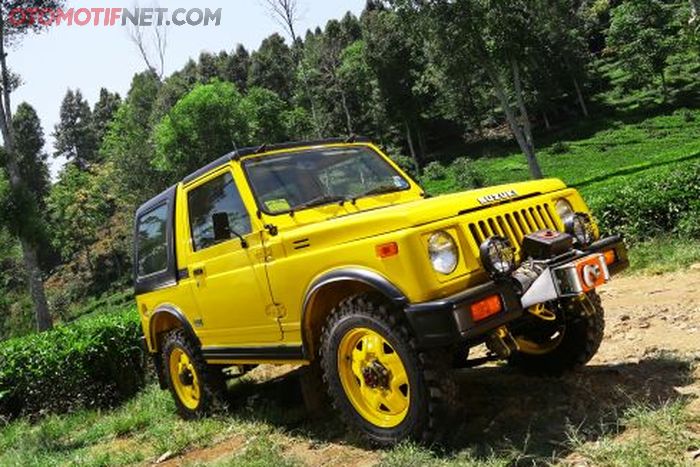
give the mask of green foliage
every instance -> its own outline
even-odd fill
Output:
[[[446,176],[446,171],[444,166],[440,162],[436,161],[432,161],[425,166],[423,170],[423,177],[427,180],[443,180]]]
[[[35,200],[40,206],[44,206],[44,200],[49,190],[50,185],[47,155],[43,149],[45,143],[43,130],[38,116],[34,108],[24,101],[16,109],[13,120],[15,144],[15,154],[23,183],[33,193]]]
[[[485,181],[483,177],[475,167],[473,162],[466,158],[462,157],[457,159],[453,163],[453,167],[454,177],[458,187],[462,189],[477,188],[485,186]]]
[[[634,84],[638,86],[648,84],[659,75],[666,93],[664,72],[667,65],[667,59],[676,46],[677,37],[672,30],[673,7],[659,0],[627,0],[611,10],[611,22],[608,37],[608,45],[622,60],[622,64],[632,75]]]
[[[83,99],[80,89],[75,91],[69,89],[62,102],[60,110],[60,120],[55,129],[55,153],[55,157],[62,157],[69,161],[75,162],[80,168],[86,168],[89,164],[97,161],[99,140],[93,121],[92,112],[87,101]]]
[[[692,162],[668,168],[662,171],[641,175],[612,187],[589,200],[606,231],[623,233],[629,240],[646,240],[659,236],[674,234],[685,237],[692,237],[700,239],[700,230],[697,226],[700,215],[700,163]]]
[[[564,154],[568,152],[570,148],[568,144],[564,142],[558,141],[556,142],[550,146],[549,151],[552,154]]]
[[[134,395],[143,385],[145,372],[144,357],[141,345],[141,331],[137,313],[133,308],[107,312],[66,325],[59,326],[50,331],[0,342],[0,415],[12,417],[25,414],[36,414],[48,412],[66,412],[82,407],[95,407],[112,406]]]
[[[275,33],[263,40],[258,50],[253,53],[250,58],[250,66],[248,78],[248,86],[254,86],[266,88],[276,93],[287,102],[292,97],[294,78],[294,65],[291,52],[281,36]]]
[[[175,178],[179,178],[237,147],[242,147],[252,143],[250,121],[253,116],[247,114],[242,101],[242,97],[232,83],[216,82],[210,84],[197,86],[177,103],[170,112],[157,126],[154,131],[154,139],[156,147],[156,163],[159,168],[169,171]]]
[[[241,109],[244,115],[246,115],[250,126],[249,131],[249,138],[251,142],[263,144],[264,143],[278,143],[286,141],[290,139],[287,124],[297,126],[297,122],[285,120],[286,103],[274,92],[264,88],[252,87],[248,91],[241,103]]]
[[[99,145],[101,145],[109,125],[113,118],[115,113],[121,104],[121,99],[118,93],[113,93],[102,87],[100,90],[99,100],[95,104],[92,114],[95,137]]]

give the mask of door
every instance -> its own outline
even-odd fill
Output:
[[[205,347],[232,347],[281,341],[281,330],[274,313],[267,314],[271,306],[270,294],[265,279],[256,273],[255,262],[264,258],[260,232],[253,230],[251,219],[233,179],[231,171],[228,167],[185,189],[188,208],[190,241],[188,271],[193,280],[192,286],[202,319],[196,331]]]

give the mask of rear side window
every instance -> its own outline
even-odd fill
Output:
[[[139,217],[137,229],[137,244],[138,248],[137,257],[137,272],[138,277],[145,277],[157,273],[165,271],[168,266],[167,241],[167,223],[168,209],[167,202],[147,212]]]
[[[215,239],[213,216],[218,213],[227,213],[230,229],[241,235],[251,233],[251,224],[249,215],[244,205],[230,173],[226,173],[195,188],[188,193],[188,202],[191,230],[194,250],[200,250],[221,242]]]

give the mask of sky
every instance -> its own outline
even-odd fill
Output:
[[[53,26],[41,33],[26,36],[21,43],[9,50],[8,61],[12,70],[21,76],[23,85],[12,94],[13,108],[25,100],[35,108],[42,122],[47,143],[45,149],[50,154],[49,161],[53,179],[66,161],[53,158],[53,139],[51,135],[59,118],[60,105],[67,89],[79,89],[92,106],[98,98],[101,86],[117,92],[124,98],[134,74],[144,70],[145,66],[134,44],[130,41],[126,28],[119,24],[112,26],[69,26]],[[177,8],[222,8],[220,26],[172,26],[168,28],[168,41],[165,71],[166,76],[182,67],[189,58],[197,58],[202,51],[233,50],[238,43],[243,44],[248,50],[257,49],[261,41],[273,32],[283,33],[283,29],[271,16],[261,0],[162,0],[157,4],[149,0],[140,0],[138,6],[169,8],[171,12]],[[365,4],[365,0],[298,0],[301,16],[297,34],[324,24],[330,19],[340,18],[349,10],[358,16]],[[117,7],[134,8],[134,1],[102,0],[68,0],[66,8]]]

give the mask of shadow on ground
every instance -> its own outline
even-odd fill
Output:
[[[450,434],[439,449],[445,455],[467,448],[478,456],[486,456],[494,450],[515,448],[527,454],[530,459],[560,459],[568,455],[567,431],[573,426],[586,440],[594,440],[612,429],[628,407],[640,404],[654,408],[683,397],[673,388],[689,384],[692,380],[692,366],[690,362],[661,356],[646,358],[636,363],[628,363],[591,365],[563,378],[541,378],[526,376],[506,367],[488,367],[457,371],[456,375],[465,407],[464,413],[456,423],[451,423]],[[342,423],[328,411],[321,417],[312,418],[305,410],[299,383],[299,369],[263,383],[241,382],[231,387],[230,396],[236,416],[264,421],[320,443],[341,441],[356,444],[362,443],[345,433]]]

